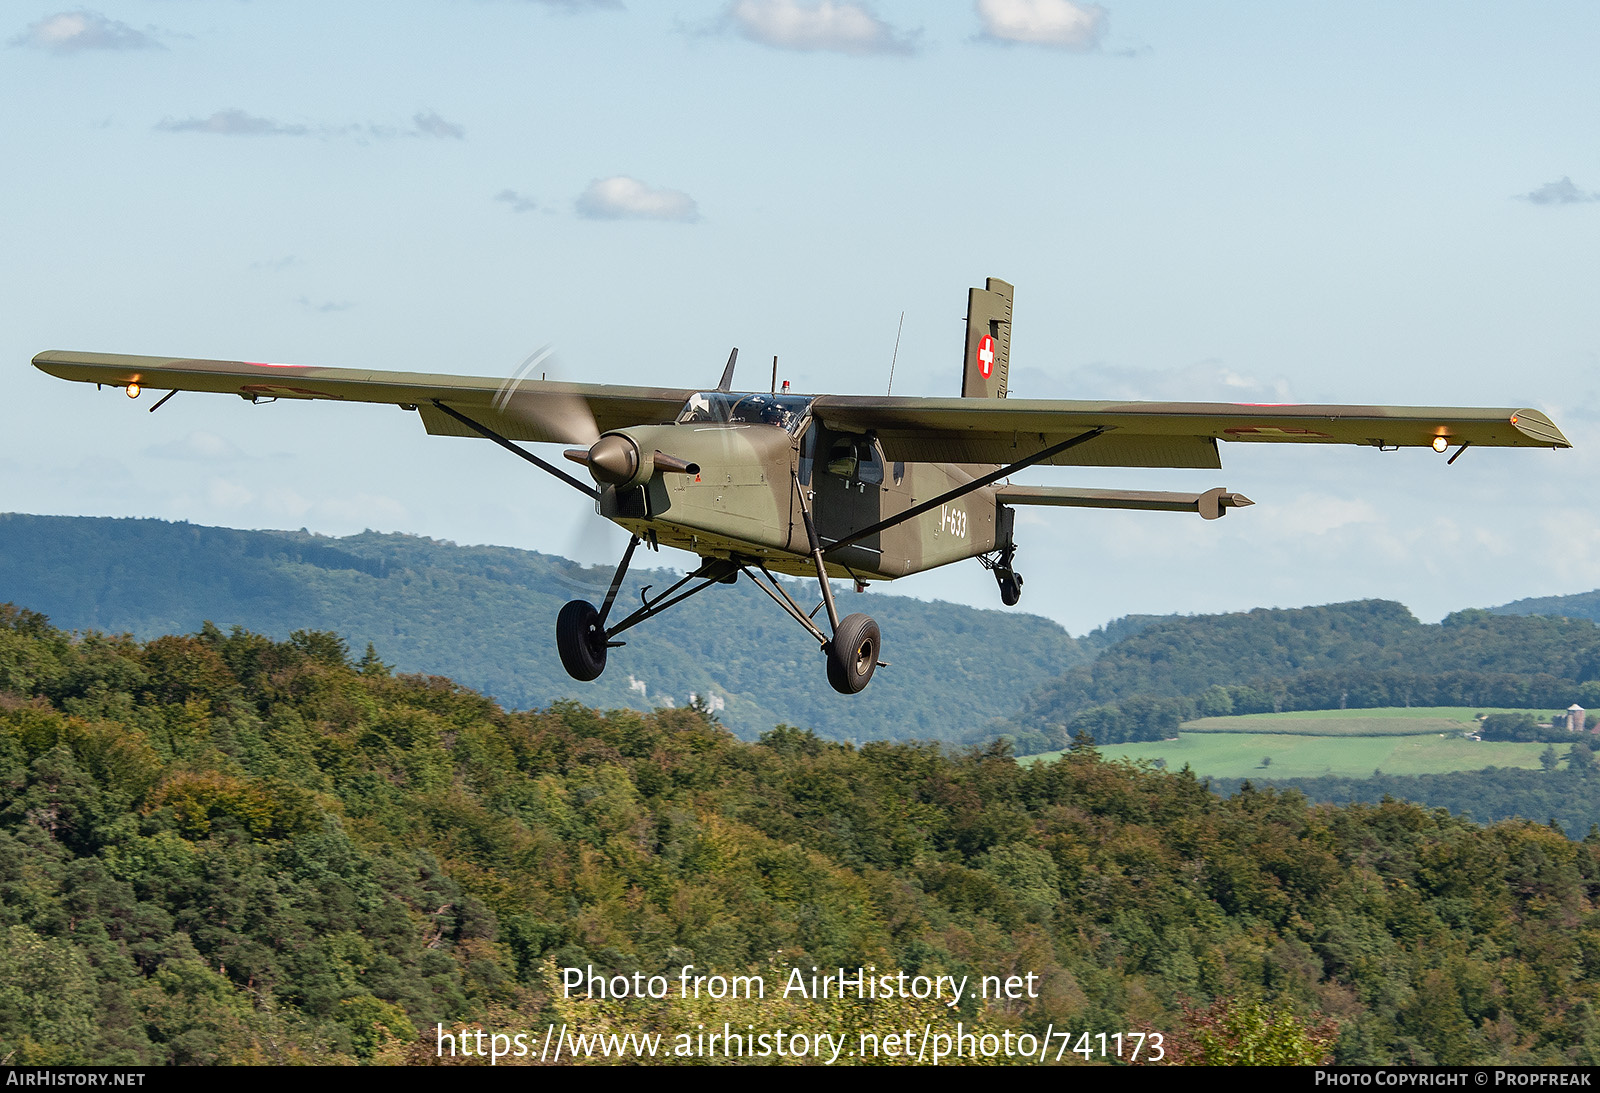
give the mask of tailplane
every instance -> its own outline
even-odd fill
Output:
[[[995,278],[988,278],[985,288],[969,290],[964,367],[961,393],[963,397],[1002,398],[1006,397],[1014,286]]]

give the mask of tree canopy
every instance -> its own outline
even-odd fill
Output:
[[[554,968],[589,965],[617,974],[871,965],[917,973],[1039,976],[1037,999],[979,1002],[948,1011],[840,1010],[841,1028],[924,1018],[998,1031],[1160,1031],[1185,1050],[1278,1059],[1327,1052],[1343,1063],[1595,1062],[1599,1057],[1600,839],[1573,841],[1546,825],[1517,821],[1486,826],[1400,801],[1311,806],[1302,795],[1245,785],[1225,799],[1191,776],[1105,762],[1086,741],[1055,763],[1017,764],[1005,742],[955,753],[933,743],[838,744],[802,727],[779,726],[745,743],[698,709],[599,712],[572,704],[515,713],[443,677],[393,673],[330,633],[299,631],[282,640],[214,627],[144,640],[57,631],[41,615],[0,607],[0,1054],[27,1064],[433,1060],[437,1027],[540,1027],[552,1020],[672,1032],[687,1022],[780,1020],[789,1010],[654,1001],[582,1006],[552,989]]]

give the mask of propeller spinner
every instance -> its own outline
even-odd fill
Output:
[[[597,484],[626,488],[646,482],[658,472],[700,475],[700,465],[654,450],[647,456],[634,439],[622,433],[610,433],[601,437],[587,449],[568,449],[563,453],[567,459],[586,465]]]

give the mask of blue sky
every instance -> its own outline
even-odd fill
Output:
[[[1577,446],[1572,452],[1472,451],[1447,470],[1432,452],[1224,447],[1222,472],[1049,470],[1031,481],[1243,491],[1259,503],[1218,523],[1162,513],[1026,512],[1020,526],[1026,609],[1053,616],[1077,634],[1125,612],[1210,611],[1388,596],[1432,620],[1455,608],[1600,587],[1594,483],[1600,468],[1600,7],[1584,4],[1072,4],[1059,0],[852,4],[772,0],[670,4],[455,0],[322,4],[284,0],[126,0],[83,9],[14,2],[1,17],[0,385],[12,413],[0,442],[0,510],[162,518],[342,534],[370,527],[601,558],[620,549],[577,498],[484,443],[424,436],[415,417],[387,407],[276,404],[183,394],[163,408],[47,378],[26,364],[42,348],[69,348],[495,375],[550,343],[568,379],[709,386],[732,345],[811,391],[881,392],[902,311],[896,394],[954,394],[966,287],[997,275],[1017,284],[1012,383],[1019,395],[1533,406],[1551,413]],[[912,594],[999,606],[992,580],[971,562],[894,585]]]

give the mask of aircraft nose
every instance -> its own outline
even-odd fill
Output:
[[[599,484],[619,485],[632,479],[639,470],[640,457],[638,448],[629,438],[618,435],[607,435],[602,437],[590,447],[587,462],[591,474]]]

